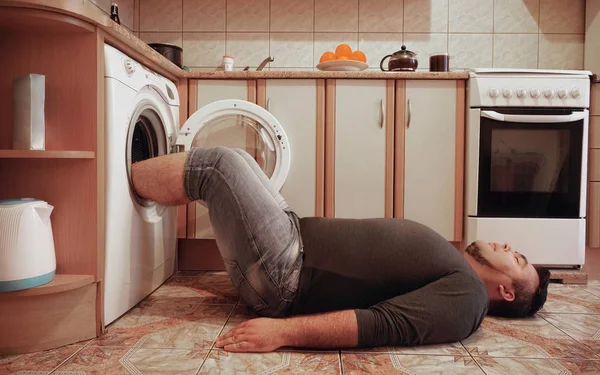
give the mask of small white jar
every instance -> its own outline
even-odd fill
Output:
[[[233,67],[234,61],[232,56],[223,56],[223,61],[224,71],[232,71],[233,69]]]

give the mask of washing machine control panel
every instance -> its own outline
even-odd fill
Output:
[[[144,85],[154,85],[157,90],[164,94],[170,105],[179,105],[177,93],[177,89],[174,83],[168,80],[134,60],[126,56],[121,56],[121,68],[128,77],[123,79],[130,79],[134,87],[138,87],[141,82]]]
[[[130,59],[124,59],[124,68],[126,72],[128,75],[132,75],[135,71],[136,69],[136,65],[134,61]]]

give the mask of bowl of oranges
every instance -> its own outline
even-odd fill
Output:
[[[367,68],[366,60],[367,60],[365,55],[361,50],[352,51],[351,47],[347,44],[341,44],[336,47],[335,52],[328,51],[323,53],[320,58],[319,64],[317,66],[318,69],[324,71],[361,71]]]

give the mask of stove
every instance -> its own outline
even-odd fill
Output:
[[[591,73],[586,71],[503,69],[471,69],[467,89],[466,191],[466,238],[469,243],[477,239],[511,244],[513,248],[524,254],[532,264],[554,267],[570,267],[579,268],[585,263],[585,233],[588,129]]]

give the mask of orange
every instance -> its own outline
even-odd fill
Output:
[[[342,57],[346,57],[346,59],[350,59],[352,55],[352,51],[351,47],[347,44],[341,44],[336,47],[335,54],[337,59],[341,59]]]
[[[324,53],[323,53],[320,59],[320,63],[322,63],[334,60],[337,58],[333,52],[326,52]]]
[[[359,50],[357,50],[352,53],[351,59],[356,61],[360,61],[366,63],[367,59],[366,60],[366,55],[361,51]]]
[[[341,56],[337,59],[340,60],[350,60],[350,58],[346,56]]]

